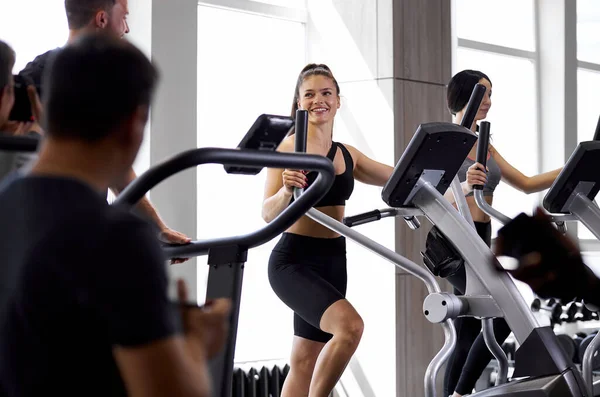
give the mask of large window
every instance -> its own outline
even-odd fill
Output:
[[[600,48],[600,36],[598,33],[600,30],[600,4],[595,0],[577,0],[577,56],[579,61],[587,62],[596,64],[600,64],[600,53],[597,49]]]
[[[18,1],[10,1],[10,6],[4,4],[0,10],[0,39],[8,43],[16,51],[16,60],[13,70],[14,75],[18,73],[31,61],[37,56],[66,44],[69,36],[69,32],[65,9],[65,0],[20,0]],[[148,129],[141,149],[134,166],[135,171],[140,174],[148,168],[149,164],[149,129]],[[114,195],[110,191],[108,197],[109,201],[114,200]]]
[[[490,142],[506,161],[526,175],[534,175],[539,173],[540,144],[539,140],[537,103],[535,21],[535,9],[533,0],[518,0],[487,2],[475,0],[456,0],[454,4],[455,8],[455,22],[458,44],[455,54],[454,73],[467,69],[479,70],[490,77],[492,85],[492,104],[486,120],[491,123],[491,133]],[[493,206],[509,217],[513,217],[522,212],[530,213],[533,207],[539,204],[539,197],[535,195],[527,195],[502,182],[495,191]],[[524,284],[516,282],[519,289],[528,302],[533,296],[530,288]],[[498,221],[492,220],[493,238],[502,226]],[[510,21],[510,28],[505,24]]]
[[[68,28],[64,5],[64,0],[25,0],[13,1],[7,0],[0,11],[0,39],[12,46],[17,54],[17,58],[13,72],[18,73],[26,64],[37,56],[51,49],[64,45],[68,37]]]
[[[470,0],[457,0],[456,5],[456,13],[457,17],[456,32],[458,37],[462,39],[523,50],[535,51],[535,12],[533,0],[512,0],[492,1]]]
[[[198,146],[235,147],[258,116],[264,113],[290,115],[297,75],[306,63],[304,24],[296,22],[232,10],[199,5],[198,96]],[[250,251],[245,269],[239,327],[245,331],[238,333],[236,362],[284,358],[288,357],[293,335],[292,324],[292,313],[273,293],[267,278],[268,257],[277,239]],[[199,239],[243,234],[265,226],[261,213],[266,170],[255,176],[241,176],[227,175],[221,166],[203,166],[198,169],[198,234]],[[206,285],[201,280],[207,276],[207,269],[199,267],[199,291]]]
[[[455,72],[468,68],[481,70],[489,75],[493,84],[493,105],[488,117],[492,125],[492,142],[504,157],[523,173],[531,175],[550,170],[540,168],[541,159],[547,159],[542,139],[555,139],[539,129],[540,119],[547,120],[550,110],[540,106],[541,100],[538,93],[552,91],[547,85],[555,83],[550,80],[541,81],[538,70],[543,73],[556,66],[552,61],[560,62],[557,70],[564,70],[566,85],[559,90],[569,102],[555,104],[565,110],[565,121],[573,120],[569,116],[576,105],[578,126],[565,124],[564,135],[565,145],[570,148],[579,142],[592,140],[600,115],[597,105],[597,94],[600,90],[600,55],[598,51],[600,43],[600,3],[594,0],[565,1],[563,6],[552,9],[544,3],[531,0],[492,1],[454,0],[454,17],[458,48],[455,53]],[[501,184],[495,196],[494,206],[509,216],[515,216],[519,211],[530,212],[533,205],[539,205],[543,194],[527,196],[512,189],[505,184]],[[599,243],[582,223],[570,224],[571,230],[575,229],[589,264],[600,271]],[[555,28],[564,31],[564,43],[558,39],[557,46],[565,45],[567,49],[576,47],[577,60],[559,47],[555,55],[548,46],[548,37],[540,36],[540,44],[536,44],[536,34],[549,34],[548,25],[558,15],[565,24]],[[494,234],[501,225],[493,221]],[[577,85],[570,84],[575,74],[577,78]],[[571,18],[576,9],[577,18]],[[558,145],[564,140],[560,137]],[[569,34],[576,30],[576,35]]]
[[[492,104],[486,120],[491,123],[491,143],[507,161],[526,175],[538,174],[539,169],[538,128],[536,86],[535,51],[534,6],[533,1],[516,0],[508,2],[483,2],[472,0],[457,0],[455,4],[456,8],[456,29],[458,36],[458,46],[454,73],[466,69],[477,69],[488,75],[492,84]],[[511,217],[521,212],[529,212],[539,199],[534,195],[528,196],[505,183],[501,183],[495,192],[494,205],[498,210]],[[501,16],[509,12],[511,20],[517,19],[510,29],[506,29],[505,19]],[[500,224],[493,220],[493,230],[495,235]]]
[[[251,1],[261,3],[286,7],[290,7],[295,8],[302,9],[306,8],[306,0],[249,0]]]

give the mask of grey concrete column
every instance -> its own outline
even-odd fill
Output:
[[[161,80],[152,112],[152,132],[150,146],[150,163],[154,165],[178,153],[197,147],[197,41],[198,37],[197,16],[198,4],[196,0],[162,1],[152,1],[152,59],[160,68]],[[196,182],[196,169],[194,168],[180,173],[161,184],[151,192],[150,199],[167,225],[171,228],[186,234],[194,239],[197,233]],[[196,259],[183,264],[170,267],[172,277],[185,279],[192,298],[197,296],[197,278]]]
[[[446,0],[395,0],[393,9],[394,73],[394,124],[396,161],[401,156],[419,124],[434,121],[451,121],[445,102],[445,87],[451,76],[451,15],[450,2]],[[422,312],[422,303],[428,292],[422,282],[408,274],[398,272],[396,276],[397,320],[397,339],[396,343],[397,359],[397,396],[415,396],[424,394],[423,377],[428,364],[443,345],[443,333],[440,327],[427,321]],[[422,229],[416,233],[408,228],[403,220],[396,219],[396,251],[417,263],[423,263],[419,252],[424,248],[426,235],[430,227],[425,220]],[[443,379],[443,372],[439,378],[440,387]]]

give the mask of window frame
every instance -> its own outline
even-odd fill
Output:
[[[542,94],[548,88],[543,84],[550,84],[542,79],[542,73],[552,64],[546,59],[542,59],[541,41],[544,39],[541,25],[549,23],[547,16],[540,8],[544,6],[541,0],[535,0],[534,18],[535,36],[535,51],[530,51],[462,38],[458,37],[456,26],[456,0],[452,1],[453,25],[452,49],[453,53],[453,71],[456,71],[456,54],[459,48],[463,48],[531,60],[534,64],[536,75],[535,83],[536,89],[536,111],[538,163],[538,172],[544,170],[544,158],[549,156],[548,148],[544,147],[543,140],[549,137],[543,135],[543,121],[547,116],[542,104]],[[556,58],[564,63],[563,67],[566,76],[576,76],[579,70],[591,71],[600,73],[600,63],[579,60],[577,54],[577,3],[569,0],[563,0],[562,8],[555,8],[554,11],[562,13],[560,18],[564,20],[564,38],[566,47],[575,48],[573,52],[567,52],[562,59]],[[559,138],[564,146],[564,161],[566,161],[579,142],[577,136],[573,131],[578,131],[577,116],[573,117],[566,116],[564,130],[559,137],[550,137],[550,139]],[[577,79],[567,78],[563,94],[565,103],[566,113],[577,112],[579,108],[577,101]],[[577,239],[583,251],[593,253],[600,252],[600,240],[579,238],[578,230],[581,227],[578,222],[570,222],[568,226],[568,232],[570,236]],[[538,193],[540,203],[544,192]]]
[[[210,6],[244,12],[275,18],[306,24],[308,20],[308,13],[306,5],[304,8],[288,7],[264,3],[258,1],[242,0],[199,0],[197,5],[204,6]]]

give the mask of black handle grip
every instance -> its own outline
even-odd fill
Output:
[[[599,118],[596,127],[593,139],[595,141],[600,141],[600,116]]]
[[[489,140],[490,122],[483,121],[480,125],[480,129],[479,133],[477,149],[476,160],[478,163],[482,164],[484,172],[485,172],[487,159]],[[483,190],[483,185],[474,185],[473,189]]]
[[[221,246],[238,245],[249,249],[265,243],[282,233],[299,219],[323,197],[330,188],[333,182],[335,173],[332,162],[327,158],[317,155],[216,148],[201,148],[191,150],[180,154],[152,168],[141,175],[126,188],[116,199],[113,205],[122,205],[131,207],[136,203],[151,189],[165,179],[188,168],[204,164],[229,164],[235,166],[301,169],[320,172],[316,180],[301,197],[289,206],[276,218],[261,229],[250,234],[199,241],[195,241],[185,245],[165,245],[164,250],[168,258],[187,258],[207,254],[209,249]]]
[[[3,151],[31,152],[36,152],[39,144],[41,140],[40,136],[36,135],[20,136],[2,136],[0,133],[0,150]]]
[[[306,153],[307,145],[307,139],[308,117],[308,111],[300,109],[296,110],[295,131],[295,153]]]
[[[372,211],[352,216],[346,217],[343,220],[343,222],[346,226],[351,227],[356,226],[367,223],[380,220],[382,216],[380,210],[374,210]]]
[[[470,98],[467,104],[463,118],[461,122],[461,126],[470,129],[474,121],[485,93],[486,89],[484,85],[480,84],[476,84],[473,90]]]

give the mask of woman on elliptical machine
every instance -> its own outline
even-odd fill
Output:
[[[317,397],[327,397],[331,393],[358,346],[363,332],[363,320],[352,305],[345,299],[347,282],[345,238],[305,216],[284,232],[271,253],[268,269],[269,280],[274,291],[283,302],[294,311],[294,338],[291,356],[290,369],[283,386],[282,397],[302,396]],[[350,197],[356,180],[370,185],[383,186],[392,174],[393,168],[370,159],[352,146],[336,142],[332,139],[335,115],[340,106],[340,88],[330,69],[325,65],[309,64],[300,72],[295,89],[292,112],[292,118],[298,109],[308,110],[307,153],[326,156],[333,162],[336,174],[335,180],[328,193],[315,205],[316,209],[341,222],[344,216],[345,203]],[[268,169],[262,213],[265,221],[270,222],[292,202],[294,188],[305,188],[315,181],[316,175],[299,170]],[[278,150],[285,152],[294,152],[296,136],[292,134],[283,141]]]
[[[475,161],[477,146],[476,142],[468,156],[463,163],[458,173],[459,180],[478,234],[491,247],[491,218],[477,206],[473,196],[473,185],[483,185],[483,195],[488,204],[492,204],[494,191],[501,180],[527,194],[544,190],[550,187],[560,172],[562,168],[530,177],[526,176],[504,159],[492,144],[488,145],[487,170],[484,171],[483,166]],[[492,358],[481,333],[481,321],[471,317],[460,317],[455,320],[457,336],[457,344],[447,364],[444,385],[444,396],[460,397],[472,393],[477,381]],[[462,121],[467,103],[476,84],[481,84],[486,87],[486,91],[470,130],[478,132],[478,122],[485,119],[491,106],[492,86],[490,78],[484,73],[474,70],[463,70],[450,79],[447,89],[447,105],[457,124]],[[464,266],[447,278],[453,285],[456,296],[464,294],[466,286],[466,278]],[[505,320],[500,318],[494,320],[494,332],[497,342],[501,345],[511,332]],[[456,206],[453,192],[449,189],[445,196]]]

